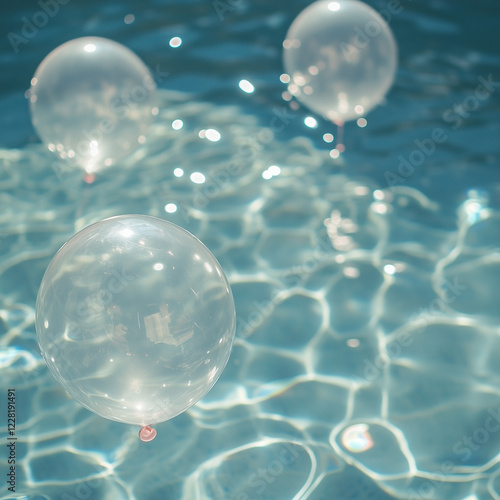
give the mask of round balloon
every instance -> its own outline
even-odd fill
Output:
[[[148,426],[174,417],[192,406],[210,390],[221,374],[228,360],[235,334],[235,310],[230,286],[216,258],[196,237],[178,226],[157,218],[140,215],[123,215],[102,220],[80,231],[61,248],[50,263],[43,278],[36,301],[36,331],[40,350],[51,372],[73,398],[86,408],[103,417],[120,422],[143,426],[141,438],[146,442],[154,437],[155,431]]]
[[[358,0],[321,0],[312,4],[300,13],[289,29],[284,42],[284,68],[290,79],[288,90],[311,110],[338,124],[363,116],[381,101],[393,83],[397,62],[397,47],[393,36],[387,24],[381,16],[369,6]]]
[[[75,163],[91,174],[111,165],[132,152],[145,140],[145,135],[152,120],[156,86],[150,71],[134,53],[119,43],[100,37],[85,37],[72,40],[53,50],[39,65],[31,82],[30,103],[32,122],[38,134],[48,148],[65,160]]]

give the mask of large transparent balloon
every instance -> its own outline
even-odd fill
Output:
[[[41,352],[51,372],[71,396],[88,409],[105,418],[144,427],[140,439],[150,440],[156,432],[148,425],[171,419],[193,405],[209,391],[221,374],[229,358],[235,333],[235,312],[231,289],[220,265],[210,251],[195,237],[178,226],[157,218],[139,215],[124,215],[103,220],[80,231],[61,248],[48,266],[40,287],[36,304],[36,332]]]
[[[387,24],[379,14],[363,2],[355,0],[321,0],[310,5],[298,15],[290,27],[284,42],[284,68],[290,79],[288,90],[311,110],[340,125],[347,121],[366,115],[372,108],[381,102],[393,82],[397,64],[397,47],[393,36]]]
[[[111,165],[132,152],[143,143],[153,116],[156,85],[150,71],[136,55],[124,46],[108,39],[96,37],[84,37],[67,42],[52,51],[39,65],[31,82],[30,97],[30,106],[33,124],[38,134],[48,148],[66,161],[74,163],[84,169],[87,174],[91,174]]]

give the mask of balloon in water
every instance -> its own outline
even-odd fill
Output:
[[[157,218],[139,215],[125,215],[105,219],[84,229],[62,246],[47,268],[38,293],[36,305],[36,332],[41,352],[51,372],[71,396],[86,408],[103,417],[116,421],[143,426],[140,439],[151,440],[156,432],[147,426],[174,417],[192,406],[210,390],[221,374],[228,360],[235,334],[235,310],[230,286],[217,260],[199,240],[178,226]]]
[[[356,0],[321,0],[312,4],[299,14],[290,27],[284,42],[284,68],[290,78],[289,91],[311,110],[336,123],[340,124],[364,115],[380,102],[393,83],[397,62],[397,46],[388,25],[380,15],[364,3]]]
[[[145,139],[145,134],[152,120],[156,86],[152,75],[140,59],[127,48],[113,41],[97,37],[85,37],[70,41],[53,50],[39,65],[31,82],[30,97],[30,106],[33,125],[45,144],[62,158],[75,163],[90,174],[109,166],[134,151]]]

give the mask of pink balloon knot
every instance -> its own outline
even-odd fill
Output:
[[[153,440],[156,436],[157,435],[157,431],[153,428],[149,426],[144,426],[139,432],[139,438],[144,442],[149,442]]]

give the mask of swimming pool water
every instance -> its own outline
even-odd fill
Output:
[[[499,289],[500,277],[500,84],[498,32],[500,9],[496,1],[402,0],[389,22],[400,48],[396,80],[384,103],[367,116],[367,127],[345,126],[346,153],[334,160],[322,135],[336,132],[335,127],[316,116],[317,128],[304,125],[310,111],[283,101],[281,43],[292,20],[309,2],[224,0],[112,2],[69,0],[15,50],[9,40],[42,9],[36,2],[3,3],[0,90],[0,343],[2,437],[7,435],[7,389],[16,388],[16,495],[9,492],[3,475],[0,497],[36,500],[97,499],[101,500],[404,499],[483,500],[500,498],[500,367]],[[237,335],[233,352],[221,379],[203,400],[181,416],[157,426],[158,436],[152,443],[140,443],[136,428],[98,418],[70,399],[44,366],[35,340],[34,301],[44,270],[59,247],[77,231],[103,217],[138,212],[164,218],[192,232],[208,246],[223,266],[233,289],[237,314]],[[57,44],[85,35],[107,36],[134,50],[157,75],[160,111],[146,144],[131,157],[98,176],[93,184],[84,183],[80,172],[64,167],[40,144],[31,125],[25,93],[37,65]],[[203,173],[206,182],[197,185],[189,179],[193,172]],[[256,89],[245,94],[238,84],[247,79]],[[367,3],[382,12],[390,3],[372,0]],[[7,471],[7,448],[3,439],[2,471]],[[170,47],[172,37],[181,37],[181,46]]]

